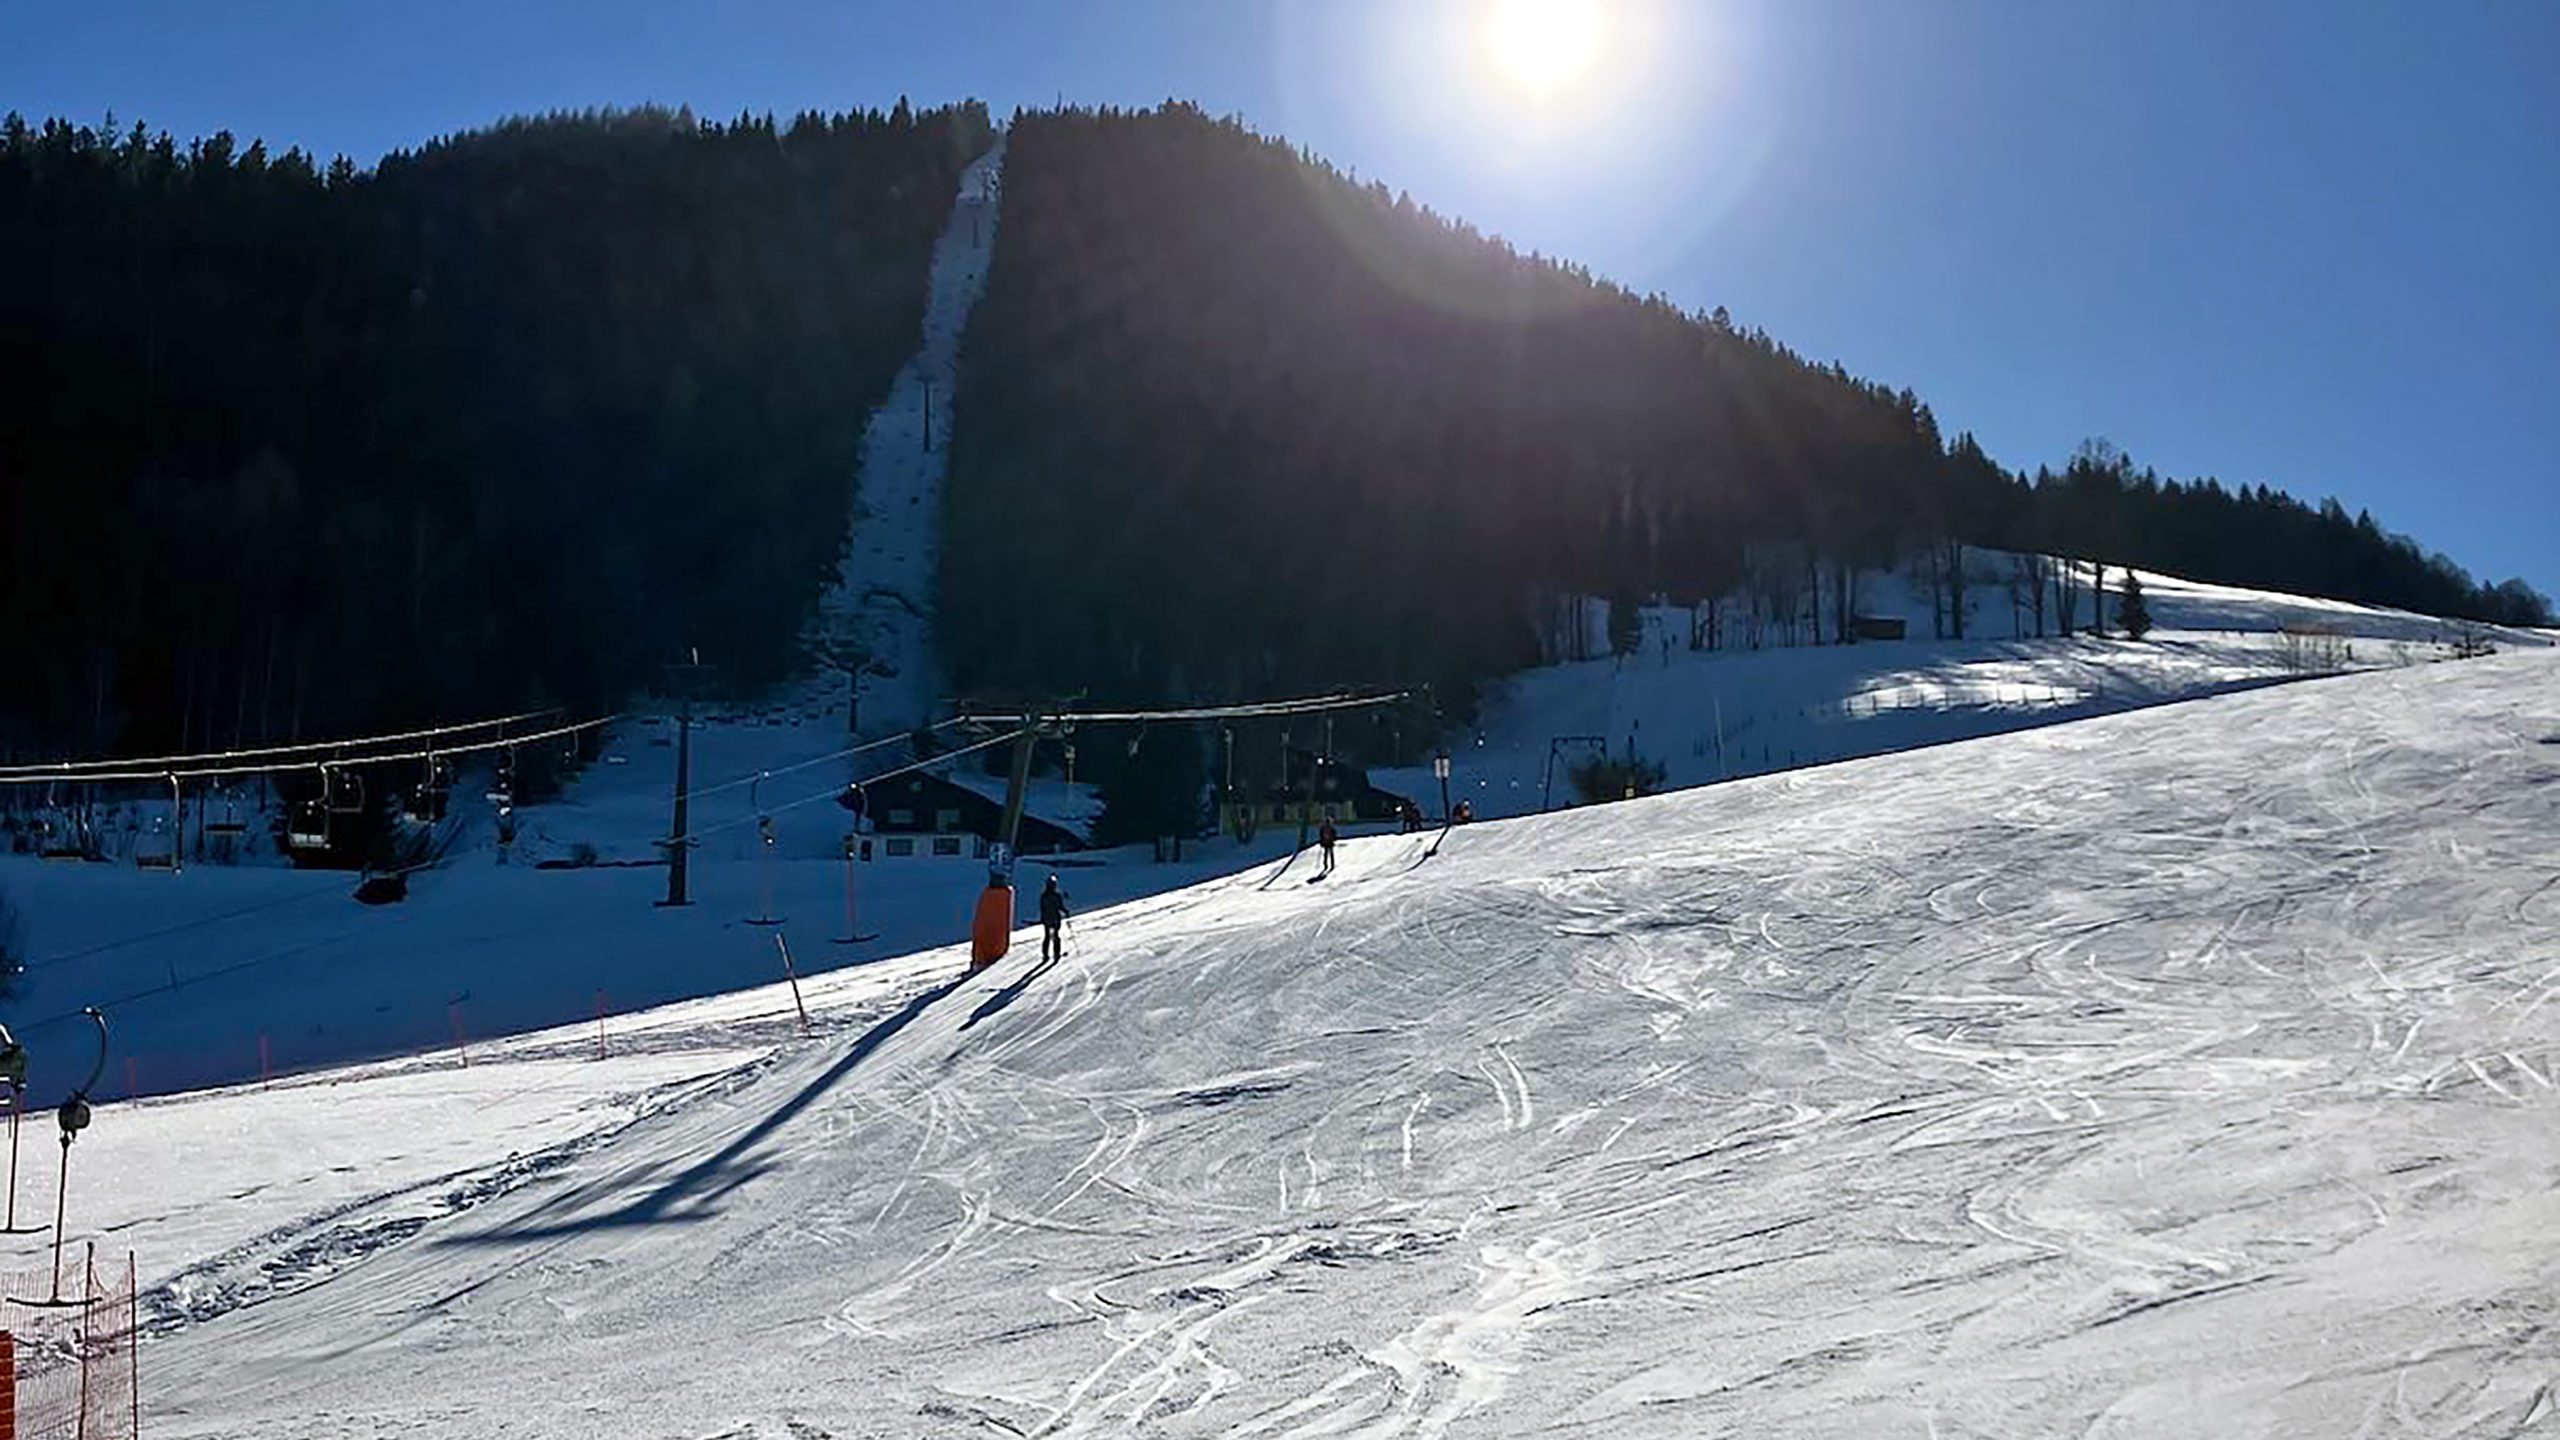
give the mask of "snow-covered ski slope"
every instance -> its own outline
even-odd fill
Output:
[[[0,857],[0,882],[26,916],[35,968],[0,1014],[32,1046],[39,1099],[57,1099],[88,1065],[83,1004],[107,1007],[118,1050],[102,1094],[157,1093],[258,1077],[261,1036],[278,1073],[445,1046],[456,1016],[479,1039],[589,1019],[601,1000],[613,1014],[762,984],[780,971],[771,931],[746,921],[776,915],[804,974],[866,964],[958,939],[984,874],[973,859],[886,858],[859,867],[856,924],[844,924],[839,786],[872,765],[905,761],[901,745],[845,758],[844,711],[815,693],[708,715],[694,728],[692,908],[663,911],[664,871],[648,868],[667,829],[675,753],[672,721],[635,719],[610,733],[605,754],[560,800],[522,807],[520,837],[503,865],[489,840],[485,806],[466,799],[457,813],[476,836],[389,908],[355,905],[349,876],[190,864],[180,875]],[[1576,801],[1566,768],[1589,748],[1550,745],[1555,736],[1596,735],[1663,762],[1682,785],[2060,721],[2289,675],[2282,625],[2334,622],[2358,666],[2425,659],[2445,626],[2423,617],[2147,576],[2164,627],[2147,640],[1929,640],[1714,653],[1673,650],[1523,672],[1492,695],[1482,731],[1454,735],[1456,793],[1487,816],[1536,812],[1549,797],[1546,762],[1556,752],[1553,805]],[[1078,856],[1065,878],[1081,909],[1165,891],[1277,856],[1295,837],[1283,826],[1246,847],[1203,839],[1176,865],[1156,865],[1142,848]],[[1092,813],[1092,791],[1048,777],[1033,783],[1032,812],[1072,823]],[[1419,766],[1374,777],[1436,810],[1437,783]],[[1870,576],[1870,607],[1907,606],[1925,636],[1927,605]],[[566,859],[583,845],[609,863],[600,869],[535,872],[528,862]],[[769,897],[756,818],[771,812],[777,840]],[[2540,648],[2548,637],[2497,631],[2500,645]],[[1720,767],[1712,744],[1720,716],[1727,748]]]
[[[697,861],[685,909],[663,909],[663,869],[610,867],[544,872],[480,856],[413,877],[408,901],[378,908],[353,902],[345,873],[194,867],[177,877],[110,866],[11,863],[0,874],[39,946],[32,968],[0,1017],[30,1049],[33,1098],[54,1104],[89,1071],[95,1047],[82,1006],[103,1005],[112,1023],[114,1054],[97,1095],[121,1099],[414,1053],[450,1053],[457,1028],[468,1045],[593,1018],[601,1008],[618,1028],[634,1010],[751,990],[783,975],[779,935],[801,975],[872,968],[963,935],[987,873],[982,860],[919,858],[861,866],[856,901],[857,943],[847,945],[841,862],[811,859],[776,864],[769,893],[761,865],[747,861]],[[1295,833],[1266,835],[1254,851],[1206,841],[1175,865],[1119,853],[1064,869],[1064,885],[1085,909],[1170,890],[1286,850]],[[1019,898],[1026,916],[1038,884],[1035,870]]]
[[[1641,644],[1627,657],[1550,665],[1517,674],[1489,691],[1479,727],[1447,738],[1455,760],[1452,799],[1469,798],[1479,815],[1518,815],[1580,803],[1569,773],[1600,746],[1664,766],[1668,786],[1690,786],[2028,728],[2311,675],[2425,663],[2444,658],[2461,626],[2409,612],[2207,583],[2141,571],[2156,627],[2145,639],[2013,636],[2008,596],[1994,585],[1975,586],[1968,640],[1932,639],[1931,599],[1893,573],[1870,573],[1861,581],[1861,613],[1902,618],[1912,639],[1848,645],[1742,648],[1741,626],[1727,619],[1722,650],[1688,649],[1688,611],[1651,609]],[[1425,761],[1372,778],[1437,809],[1437,783]],[[2548,634],[2495,627],[2467,627],[2494,646],[2548,648]],[[2001,574],[2011,557],[1980,551],[1975,562]],[[2123,575],[2110,571],[2109,620]],[[1593,653],[1607,654],[1606,636],[1593,634]],[[1589,611],[1600,629],[1606,606]]]
[[[2544,652],[2289,685],[1599,808],[1421,836],[1354,839],[1324,885],[1276,864],[1081,919],[1065,961],[958,979],[956,953],[918,958],[876,1022],[803,1045],[711,1096],[663,1108],[314,1285],[183,1327],[143,1352],[149,1431],[162,1436],[1563,1435],[2509,1434],[2553,1423],[2560,1374],[2560,948],[2560,667]],[[283,1110],[346,1102],[305,1087],[255,1099]],[[173,1221],[141,1219],[118,1233],[149,1251]]]
[[[867,734],[896,734],[933,718],[940,694],[931,630],[957,355],[968,314],[983,291],[1000,208],[1002,136],[964,171],[950,216],[934,252],[921,345],[895,379],[889,396],[873,414],[866,430],[849,545],[834,583],[820,600],[816,631],[839,656],[858,651],[870,657],[861,684],[860,729]]]

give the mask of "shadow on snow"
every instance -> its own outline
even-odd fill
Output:
[[[655,1163],[607,1175],[534,1208],[516,1221],[472,1234],[450,1236],[439,1243],[459,1245],[499,1244],[564,1236],[616,1227],[684,1222],[707,1217],[709,1204],[763,1173],[772,1162],[749,1159],[752,1150],[825,1094],[901,1030],[965,982],[964,975],[920,993],[858,1037],[839,1058],[757,1122],[709,1156],[657,1182],[644,1193],[609,1211],[545,1221],[544,1216],[568,1214],[606,1194],[647,1185],[663,1167]]]

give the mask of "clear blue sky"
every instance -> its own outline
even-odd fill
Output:
[[[1143,105],[1174,95],[1253,121],[1484,229],[1690,306],[1722,305],[1807,354],[1922,393],[1949,432],[1969,427],[2008,465],[2059,464],[2082,437],[2105,435],[2159,470],[2336,496],[2494,579],[2517,573],[2560,595],[2560,4],[2550,0],[1623,0],[1590,72],[1537,98],[1496,75],[1462,0],[1149,0],[1019,3],[996,0],[569,0],[62,5],[0,0],[0,107],[93,120],[108,110],[189,136],[218,128],[359,159],[509,113],[659,100],[712,114],[980,97],[1005,110],[1057,101]]]

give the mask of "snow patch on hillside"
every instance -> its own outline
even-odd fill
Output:
[[[899,374],[867,427],[847,547],[837,578],[820,600],[813,648],[860,673],[858,731],[868,735],[896,734],[933,719],[942,695],[931,630],[943,513],[941,498],[951,433],[958,350],[970,311],[983,292],[1000,208],[1004,138],[964,171],[950,218],[934,252],[921,345]],[[841,698],[845,682],[839,677],[830,688]]]
[[[2272,683],[2445,660],[2461,626],[2407,612],[2216,585],[2141,572],[2156,628],[2144,639],[2012,636],[2013,616],[1976,610],[1967,640],[1933,639],[1930,597],[1893,574],[1870,575],[1861,583],[1861,614],[1901,619],[1910,638],[1837,645],[1690,650],[1690,611],[1648,606],[1641,640],[1628,655],[1550,665],[1516,675],[1489,688],[1478,726],[1448,738],[1453,760],[1452,800],[1469,799],[1480,816],[1518,815],[1582,803],[1570,773],[1599,752],[1660,764],[1672,789],[1900,751]],[[1373,781],[1437,808],[1437,781],[1426,762],[1372,773]],[[2540,650],[2551,642],[2538,632],[2468,626],[2496,645]],[[1605,606],[1594,605],[1592,648],[1606,654]],[[1974,593],[1978,605],[2008,611],[2007,595],[1985,588]],[[1728,646],[1742,627],[1727,624]]]

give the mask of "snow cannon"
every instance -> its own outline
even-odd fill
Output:
[[[1009,878],[991,873],[987,886],[978,897],[971,932],[972,970],[981,969],[1003,958],[1008,951],[1015,914],[1015,894]]]

